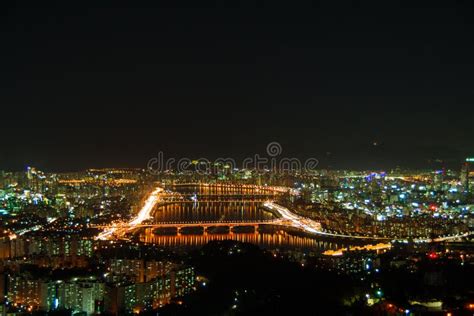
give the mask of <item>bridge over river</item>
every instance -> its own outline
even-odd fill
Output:
[[[346,238],[375,240],[373,239],[387,240],[387,238],[368,236],[356,236],[325,232],[322,228],[319,222],[295,214],[288,209],[273,202],[267,199],[257,200],[262,203],[263,208],[275,214],[277,218],[269,220],[237,221],[233,220],[205,221],[181,221],[150,223],[151,215],[154,208],[160,204],[173,203],[189,203],[183,196],[174,192],[168,192],[158,186],[149,196],[146,200],[143,207],[133,219],[128,222],[113,223],[110,225],[94,226],[104,230],[96,238],[103,240],[121,238],[127,234],[139,228],[176,228],[178,232],[183,228],[192,227],[201,227],[205,230],[211,227],[227,227],[231,228],[239,226],[250,226],[257,227],[261,225],[268,225],[279,226],[283,228],[293,228],[309,234],[316,235]],[[257,192],[271,192],[280,194],[287,193],[294,194],[289,188],[249,185],[244,185],[226,184],[217,186],[202,184],[191,184],[178,184],[178,186],[205,186],[217,187],[225,190],[229,189],[232,193],[234,189]],[[203,203],[231,202],[236,200],[216,199],[214,200],[204,200]],[[198,204],[198,200],[190,201]]]

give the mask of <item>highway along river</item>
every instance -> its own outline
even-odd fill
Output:
[[[262,206],[266,201],[274,199],[280,192],[265,190],[253,187],[249,187],[218,185],[175,185],[165,188],[176,192],[175,196],[169,197],[168,202],[157,205],[152,213],[154,224],[162,226],[141,228],[138,232],[141,241],[155,244],[159,246],[186,249],[200,247],[213,240],[233,240],[252,243],[264,248],[290,251],[292,250],[319,253],[344,247],[366,244],[369,242],[364,241],[321,236],[312,236],[294,228],[277,225],[272,225],[272,221],[279,221],[278,216]]]

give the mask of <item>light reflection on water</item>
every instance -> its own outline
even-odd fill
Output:
[[[289,250],[293,248],[297,248],[303,250],[322,252],[329,249],[333,250],[349,246],[351,243],[345,243],[341,240],[335,241],[324,240],[320,239],[294,235],[281,230],[273,232],[261,232],[257,231],[253,233],[240,233],[218,234],[161,235],[154,233],[154,229],[148,228],[143,230],[139,237],[142,242],[151,243],[164,247],[197,247],[202,246],[213,240],[234,240],[242,242],[246,242],[255,244],[263,248],[272,249],[276,249],[274,248]]]
[[[261,202],[207,202],[205,201],[194,203],[190,201],[185,203],[167,204],[157,208],[154,214],[154,223],[165,222],[184,222],[203,221],[207,222],[230,221],[242,222],[249,221],[269,220],[275,218],[272,214],[261,208]]]
[[[259,194],[252,191],[241,192],[234,190],[227,190],[218,188],[192,187],[183,187],[175,190],[185,195],[185,203],[175,203],[158,206],[154,213],[154,222],[194,222],[199,221],[208,222],[229,221],[242,222],[268,220],[275,218],[275,216],[262,208],[260,202],[251,201]],[[261,225],[259,229],[241,230],[231,230],[227,233],[210,233],[204,232],[176,234],[165,233],[157,234],[153,228],[142,229],[138,235],[141,241],[165,247],[182,248],[193,248],[202,246],[213,240],[233,240],[255,244],[263,248],[271,249],[300,250],[320,252],[330,249],[337,249],[356,244],[353,240],[315,238],[294,232],[284,230],[280,227],[273,227],[266,225]],[[189,198],[195,194],[198,201],[194,202]],[[225,199],[232,201],[228,202],[221,201]]]

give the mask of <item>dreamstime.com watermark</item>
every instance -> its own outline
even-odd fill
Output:
[[[252,157],[248,157],[244,159],[238,164],[236,160],[232,158],[218,158],[212,161],[206,158],[193,159],[187,158],[179,158],[181,159],[169,158],[165,159],[164,153],[160,151],[157,156],[150,159],[147,164],[147,169],[151,174],[156,175],[166,171],[175,171],[179,173],[188,172],[192,172],[203,175],[215,174],[221,172],[229,174],[241,170],[252,170],[257,172],[274,171],[288,173],[308,171],[315,170],[320,161],[314,158],[310,158],[303,161],[296,158],[282,157],[283,150],[281,145],[277,142],[270,142],[266,148],[266,157],[256,154]]]

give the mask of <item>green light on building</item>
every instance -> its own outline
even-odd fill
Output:
[[[474,158],[466,158],[466,162],[474,162]]]

